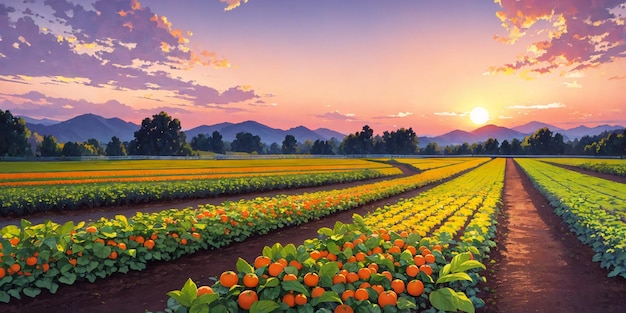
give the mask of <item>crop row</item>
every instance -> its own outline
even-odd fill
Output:
[[[21,227],[11,225],[0,229],[1,258],[0,265],[0,301],[9,301],[10,297],[20,298],[22,293],[34,297],[44,288],[53,293],[58,289],[60,283],[71,284],[78,279],[94,280],[108,276],[113,273],[144,269],[150,260],[169,260],[203,249],[219,248],[236,241],[241,241],[254,234],[263,234],[277,228],[300,224],[342,210],[346,210],[435,182],[476,166],[489,160],[482,158],[411,176],[338,190],[318,192],[292,196],[278,196],[270,198],[259,198],[247,201],[227,202],[220,206],[207,205],[197,208],[173,209],[151,214],[139,213],[132,217],[118,216],[113,219],[101,219],[90,224],[69,222],[61,226],[50,221],[32,226],[26,219],[22,221]]]
[[[476,295],[476,284],[483,279],[470,265],[485,269],[478,261],[470,261],[471,251],[478,255],[489,250],[494,244],[496,214],[503,187],[505,160],[496,159],[446,183],[440,185],[414,198],[379,209],[363,218],[356,216],[353,225],[337,223],[333,229],[324,228],[319,230],[321,237],[309,240],[297,248],[292,246],[289,253],[282,253],[280,245],[265,248],[262,255],[256,259],[253,267],[240,259],[237,265],[237,272],[225,272],[214,285],[197,287],[190,279],[181,290],[171,291],[166,312],[194,312],[202,309],[212,312],[268,312],[272,311],[295,312],[435,312],[439,310],[472,312],[484,304]],[[212,297],[197,298],[206,292]],[[273,265],[282,261],[285,266]],[[271,272],[277,266],[281,271]],[[445,281],[449,287],[441,288]],[[424,207],[424,202],[434,202]],[[457,201],[457,196],[466,197]],[[453,236],[462,242],[457,243]],[[297,304],[296,297],[302,301]]]
[[[542,161],[559,164],[574,166],[584,169],[594,171],[599,173],[603,173],[616,175],[621,176],[626,176],[626,160],[620,159],[608,159],[578,158],[553,158],[549,159],[539,159]]]
[[[140,182],[86,184],[12,187],[3,187],[0,196],[1,209],[0,215],[7,215],[11,214],[19,216],[56,209],[74,210],[84,208],[112,206],[190,198],[202,198],[245,193],[256,191],[262,191],[297,188],[370,179],[382,176],[381,172],[370,170],[361,170],[352,172],[332,173],[314,173],[302,174],[220,178],[192,180],[174,180],[158,181],[152,180]]]
[[[594,177],[565,169],[532,159],[515,159],[529,177],[537,189],[547,198],[557,214],[569,225],[570,230],[576,234],[580,241],[590,246],[596,253],[592,260],[600,263],[601,267],[610,270],[609,277],[618,276],[626,277],[626,200],[626,185]]]

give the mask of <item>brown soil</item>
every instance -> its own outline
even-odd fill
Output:
[[[487,277],[489,282],[486,286],[495,292],[488,291],[487,306],[478,312],[622,312],[626,305],[626,280],[606,278],[607,272],[591,261],[592,251],[578,241],[554,213],[542,196],[533,189],[529,181],[509,159],[507,166],[503,214],[499,217],[498,236],[499,244],[492,255],[496,261],[495,266],[488,265]],[[306,239],[317,236],[316,230],[321,227],[332,227],[336,221],[350,222],[353,213],[363,214],[403,198],[412,197],[434,186],[429,186],[352,210],[335,214],[331,216],[299,226],[283,229],[217,250],[204,251],[169,262],[152,262],[145,271],[117,274],[94,283],[80,282],[70,286],[61,286],[57,294],[44,293],[33,299],[26,297],[19,301],[12,300],[10,304],[0,304],[0,312],[138,312],[163,310],[166,306],[167,292],[181,287],[188,278],[192,278],[198,285],[211,285],[214,277],[226,270],[233,269],[238,257],[242,257],[250,262],[259,254],[264,246],[278,242],[300,244]],[[326,186],[314,188],[308,191],[334,188]],[[128,214],[135,214],[131,208]],[[84,217],[77,212],[77,217]]]
[[[492,255],[497,263],[490,269],[492,273],[487,277],[492,280],[488,285],[492,293],[491,297],[487,299],[489,305],[484,312],[623,312],[626,308],[626,280],[619,278],[606,278],[607,271],[600,268],[599,263],[592,262],[593,250],[582,244],[553,211],[545,198],[533,188],[532,184],[513,160],[509,158],[505,175],[504,206],[503,214],[499,217],[498,236],[498,247]]]

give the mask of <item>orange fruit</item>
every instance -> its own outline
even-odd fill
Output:
[[[51,266],[47,263],[43,263],[45,264],[42,264],[42,269],[44,273],[48,271],[50,267]]]
[[[284,267],[284,265],[280,263],[276,262],[269,264],[268,271],[269,275],[276,277],[283,271]]]
[[[415,297],[419,296],[423,293],[424,289],[424,285],[422,281],[418,280],[412,280],[407,284],[406,288],[408,294]]]
[[[416,255],[417,253],[417,249],[413,246],[409,245],[404,249],[407,250],[413,255]]]
[[[313,250],[315,251],[310,252],[310,257],[313,259],[317,261],[317,260],[321,258],[321,253],[317,250]]]
[[[183,238],[180,240],[180,244],[183,245],[187,245],[188,241],[187,239]]]
[[[371,272],[369,268],[360,268],[357,273],[359,278],[362,280],[369,280],[370,277],[372,272]]]
[[[400,253],[402,252],[400,247],[393,245],[395,246],[390,247],[387,251],[387,253],[391,254],[395,254]]]
[[[432,251],[428,249],[425,249],[421,251],[421,253],[424,257],[425,256],[429,254],[432,254]]]
[[[404,240],[399,238],[399,239],[394,240],[394,246],[398,247],[399,248],[403,248],[405,244]]]
[[[256,292],[252,290],[246,290],[242,292],[241,292],[238,297],[238,303],[241,308],[245,310],[249,310],[251,308],[252,304],[258,301],[258,296]]]
[[[295,295],[291,293],[287,293],[289,294],[285,294],[282,299],[282,302],[286,304],[290,307],[295,307]]]
[[[424,256],[426,263],[435,263],[435,256],[432,254],[428,254]]]
[[[283,268],[288,266],[288,262],[285,258],[281,258],[276,261],[277,262],[283,265]]]
[[[294,267],[298,270],[301,270],[303,267],[302,263],[300,263],[300,262],[296,260],[293,260],[289,262],[289,266],[293,266]]]
[[[389,279],[390,283],[393,279],[392,273],[388,271],[383,271],[381,274],[387,277]]]
[[[428,265],[424,265],[420,266],[420,271],[421,271],[425,273],[429,276],[433,275],[432,274],[432,268]]]
[[[424,256],[420,255],[416,255],[414,258],[415,265],[420,266],[424,265],[426,262]]]
[[[357,273],[353,272],[350,272],[346,275],[346,279],[347,283],[353,283],[359,280],[359,275]],[[367,270],[368,272],[370,271],[368,270]]]
[[[333,254],[334,253],[329,253],[326,258],[331,261],[336,261],[337,259],[337,255]]]
[[[148,248],[150,250],[154,248],[155,244],[155,242],[153,240],[149,239],[150,240],[145,240],[143,243],[144,247]],[[141,238],[143,238],[142,236]]]
[[[219,280],[221,285],[227,288],[229,288],[237,284],[239,279],[237,274],[233,271],[226,271],[221,274]]]
[[[433,246],[432,250],[436,250],[442,252],[442,246],[437,244],[438,245]]]
[[[309,272],[304,277],[303,281],[306,286],[310,287],[314,287],[318,285],[319,281],[319,276],[317,273]]]
[[[140,244],[144,244],[145,240],[146,239],[142,236],[137,236],[134,238],[136,239],[134,240]]]
[[[371,288],[373,289],[379,294],[383,292],[384,292],[384,287],[381,285],[372,285]]]
[[[408,266],[407,267],[405,271],[406,273],[409,277],[416,277],[419,273],[419,267],[416,265],[413,264]]]
[[[26,258],[26,265],[31,266],[32,266],[36,265],[38,260],[37,259],[37,258],[33,256]]]
[[[345,304],[340,304],[342,305],[338,305],[334,310],[333,313],[354,313],[354,311],[349,305]]]
[[[401,237],[406,238],[407,238],[409,234],[408,233],[407,231],[402,231],[400,234]]]
[[[355,294],[355,291],[350,289],[346,289],[342,294],[341,297],[343,301],[347,301],[349,298],[353,298]]]
[[[362,252],[357,252],[355,255],[355,259],[360,262],[365,260],[366,254]]]
[[[257,286],[259,282],[259,279],[257,275],[253,273],[249,273],[245,275],[244,274],[243,281],[244,286],[249,287],[247,288],[252,288]]]
[[[305,305],[308,301],[306,295],[302,294],[297,294],[295,297],[295,301],[296,305]]]
[[[116,251],[112,251],[109,256],[108,258],[111,259],[117,259],[118,255]]]
[[[6,270],[4,268],[0,267],[0,279],[4,278],[6,275]]]
[[[394,291],[388,290],[379,294],[378,300],[378,304],[379,304],[381,308],[383,308],[388,305],[396,306],[397,304],[397,295]]]
[[[399,279],[396,279],[391,282],[391,288],[398,294],[403,293],[405,289],[405,285],[404,281]]]
[[[8,241],[10,242],[12,246],[16,246],[19,242],[20,241],[19,238],[15,237],[13,238],[12,238]]]
[[[379,268],[378,264],[374,263],[372,263],[368,265],[368,269],[370,269],[370,271],[373,275],[373,273],[377,273]]]
[[[68,261],[71,265],[75,267],[77,264],[77,259],[73,258],[70,258]]]
[[[369,294],[366,288],[360,288],[356,290],[354,296],[355,299],[360,301],[362,300],[366,300],[369,298]]]
[[[359,288],[366,288],[364,289],[371,287],[371,284],[368,282],[362,282],[359,286]]]
[[[125,250],[127,249],[127,245],[124,243],[122,242],[118,244],[118,248],[122,249],[120,250]]]
[[[297,281],[297,279],[298,279],[296,275],[292,274],[286,274],[285,276],[284,274],[283,281]]]
[[[319,287],[319,286],[312,289],[311,294],[312,298],[316,298],[321,296],[325,291],[326,290],[322,287]]]
[[[345,276],[342,274],[336,274],[333,278],[332,282],[333,282],[334,285],[342,283],[345,284],[347,281],[346,276]]]
[[[265,256],[257,256],[254,262],[254,267],[257,269],[270,264],[271,263],[271,259]]]
[[[93,233],[92,234],[96,232],[97,230],[98,229],[94,226],[90,226],[86,228],[85,231],[89,233]]]
[[[197,295],[198,297],[205,294],[212,294],[214,293],[213,289],[209,286],[202,286],[197,289]]]

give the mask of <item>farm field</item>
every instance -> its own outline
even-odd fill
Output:
[[[547,158],[545,159],[538,159],[538,160],[549,163],[574,167],[603,174],[609,174],[626,177],[626,159],[606,159],[584,158]]]
[[[32,311],[56,305],[64,312],[78,311],[87,308],[95,312],[105,312],[109,310],[136,311],[146,309],[157,311],[166,308],[167,292],[182,287],[187,278],[192,278],[199,286],[213,284],[209,277],[220,275],[223,271],[235,269],[235,264],[240,256],[252,264],[264,247],[279,242],[284,245],[291,243],[298,245],[305,243],[305,239],[315,238],[320,227],[333,227],[336,221],[351,222],[353,213],[363,214],[365,224],[374,229],[382,228],[399,233],[403,231],[414,231],[420,236],[428,236],[430,240],[422,243],[432,246],[439,244],[451,249],[444,249],[444,254],[453,252],[455,247],[475,247],[487,258],[483,260],[495,274],[495,279],[488,272],[479,274],[488,276],[488,282],[479,284],[477,289],[463,288],[471,299],[479,291],[489,288],[488,296],[479,293],[488,303],[478,311],[493,312],[516,312],[508,308],[522,306],[519,312],[529,311],[528,303],[516,302],[507,302],[500,297],[500,292],[504,292],[514,284],[502,283],[501,279],[509,277],[499,264],[507,265],[507,256],[500,255],[500,251],[510,251],[504,244],[514,236],[514,231],[505,228],[516,220],[506,222],[506,214],[497,215],[500,210],[514,212],[515,204],[507,204],[507,196],[511,188],[511,169],[515,167],[510,159],[506,165],[507,179],[504,173],[505,159],[495,159],[458,177],[436,186],[424,188],[410,188],[406,191],[364,204],[357,204],[354,209],[335,213],[326,218],[315,218],[304,224],[271,231],[266,235],[256,235],[242,242],[236,242],[212,251],[200,251],[169,262],[159,261],[140,272],[131,271],[126,274],[117,274],[94,283],[78,282],[70,286],[61,286],[55,296],[45,293],[32,299],[25,297],[19,301],[13,301],[5,306],[10,311]],[[606,278],[608,271],[601,269],[598,263],[591,263],[592,254],[587,258],[576,253],[576,262],[586,266],[584,275],[588,281],[611,287],[611,292],[626,292],[623,279],[619,277]],[[600,306],[607,312],[625,305],[622,299],[610,295],[598,300],[591,299],[583,305]],[[563,251],[551,251],[556,249],[541,252],[546,253],[532,270],[543,271],[538,264],[548,262],[552,256],[561,262]],[[577,250],[586,251],[584,246],[573,237],[568,239]],[[551,272],[544,273],[546,282],[550,282],[550,274],[560,278],[558,269],[551,268]],[[541,294],[559,297],[558,292],[546,288]],[[532,187],[526,186],[515,193],[536,192]],[[569,234],[566,229],[548,235],[560,237]],[[587,292],[598,294],[603,289],[587,287]],[[368,193],[377,193],[381,187],[369,189]],[[508,233],[509,238],[497,238],[503,233]],[[518,176],[514,181],[521,185],[522,177]],[[585,292],[584,286],[577,286],[578,292]],[[204,208],[209,211],[220,209],[212,206]],[[559,281],[567,284],[568,276]],[[320,192],[331,187],[318,187]],[[402,179],[405,185],[411,176]],[[428,168],[436,169],[442,167],[432,165]],[[234,202],[237,207],[247,204]],[[562,308],[568,308],[568,304],[562,304]],[[566,264],[575,263],[565,259]],[[456,166],[468,162],[457,162]],[[558,216],[552,223],[559,222]],[[557,226],[546,224],[548,228]],[[452,254],[447,254],[448,262]],[[578,312],[586,312],[578,307]],[[438,259],[435,270],[440,263]],[[520,200],[525,203],[532,201]]]

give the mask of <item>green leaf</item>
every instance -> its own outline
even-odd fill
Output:
[[[327,246],[328,252],[333,254],[338,255],[341,253],[341,250],[338,245],[334,242],[330,241],[331,242],[327,242]]]
[[[470,260],[470,254],[469,252],[465,252],[463,253],[457,254],[457,255],[453,257],[450,263],[451,266],[450,271],[454,273],[461,271],[456,269],[463,263]]]
[[[175,299],[177,302],[186,307],[191,307],[193,301],[197,299],[197,286],[190,277],[186,282],[181,290],[176,290],[168,292],[167,295]]]
[[[447,264],[443,266],[439,274],[440,277],[443,276],[447,275],[450,271],[451,265],[449,264]]]
[[[290,256],[294,257],[294,259],[297,255],[297,251],[296,248],[294,244],[287,244],[282,250],[282,256],[286,258]]]
[[[253,303],[250,309],[250,313],[269,313],[274,311],[280,308],[280,305],[274,301],[270,300],[260,300]]]
[[[66,272],[59,278],[59,282],[69,285],[71,285],[75,282],[76,278],[76,274],[72,273],[68,273]]]
[[[106,257],[107,259],[111,252],[111,247],[109,246],[105,246],[104,244],[100,243],[94,243],[93,248],[94,255],[99,258],[105,259]]]
[[[41,289],[37,288],[27,287],[23,289],[23,293],[28,296],[32,298],[33,298],[41,293]]]
[[[122,215],[117,215],[116,214],[115,219],[121,222],[124,227],[127,227],[129,225],[126,216]]]
[[[191,307],[189,311],[189,313],[209,313],[209,306],[206,304],[196,304],[194,303]]]
[[[475,313],[475,309],[474,305],[470,299],[462,292],[456,292],[457,300],[457,306],[459,310],[469,313]]]
[[[269,277],[271,278],[268,278],[265,284],[265,287],[275,287],[279,285],[280,284],[280,280],[274,277]]]
[[[480,262],[476,260],[469,260],[464,262],[457,266],[456,270],[452,270],[452,272],[463,272],[468,271],[468,270],[477,268],[486,269],[486,267]]]
[[[237,262],[236,265],[237,270],[246,274],[250,273],[254,273],[254,268],[246,261],[243,258],[239,257]]]
[[[397,301],[397,305],[398,309],[403,310],[413,310],[417,309],[417,305],[406,297],[400,297]]]
[[[448,288],[443,288],[433,291],[429,295],[429,299],[432,306],[439,310],[446,311],[457,311],[457,306],[456,293],[452,289]]]
[[[0,290],[0,302],[9,303],[10,299],[10,296],[5,292]]]
[[[75,225],[74,225],[73,221],[69,221],[67,222],[57,229],[57,234],[60,235],[67,235],[73,230]]]
[[[330,237],[334,234],[332,229],[325,227],[323,227],[317,230],[318,234],[324,235],[328,237]]]
[[[312,299],[311,302],[312,305],[315,306],[320,303],[343,303],[337,292],[333,291],[325,291],[320,297]]]
[[[310,296],[309,292],[305,286],[301,283],[297,281],[293,280],[291,281],[284,281],[280,284],[284,290],[290,290],[295,291],[299,293],[301,293],[307,296],[307,297]]]
[[[202,304],[209,304],[218,299],[219,297],[219,295],[214,293],[215,294],[204,294],[198,297],[197,298],[197,299],[193,301],[193,305]]]
[[[460,273],[453,273],[442,276],[441,276],[437,279],[436,284],[440,284],[442,283],[456,281],[463,280],[472,281],[472,279],[467,273],[463,272],[458,272]]]

